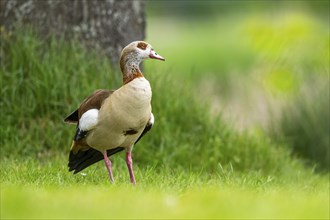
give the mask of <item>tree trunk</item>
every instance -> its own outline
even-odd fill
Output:
[[[12,31],[16,25],[31,25],[39,32],[42,37],[46,38],[50,36],[63,36],[67,39],[77,38],[81,41],[89,48],[100,48],[110,59],[112,64],[117,65],[121,49],[133,40],[143,40],[145,35],[145,23],[144,2],[140,0],[128,1],[130,0],[0,0],[0,23],[1,27],[8,31]]]

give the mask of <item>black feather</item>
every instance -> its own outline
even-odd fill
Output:
[[[130,130],[123,131],[123,133],[125,136],[129,135],[133,135],[138,133],[139,132],[133,129],[128,129]]]
[[[70,151],[68,167],[69,167],[69,171],[74,171],[74,175],[75,174],[81,171],[91,165],[103,159],[103,154],[100,152],[92,148],[89,149],[85,151],[83,151],[79,150],[77,154],[75,154],[71,151]],[[118,147],[113,149],[107,150],[107,155],[108,157],[121,151],[125,149],[122,147]]]
[[[135,143],[136,144],[148,131],[152,128],[153,124],[147,124],[143,131]]]
[[[79,126],[77,126],[76,131],[74,138],[75,141],[78,141],[86,137],[86,136],[88,132],[89,131],[84,131],[79,128]]]
[[[79,120],[78,110],[76,110],[73,112],[68,116],[64,119],[64,122],[71,123],[77,123]]]

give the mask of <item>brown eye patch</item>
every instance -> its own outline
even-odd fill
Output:
[[[139,48],[143,50],[145,50],[147,48],[147,44],[143,42],[139,42],[137,46]]]

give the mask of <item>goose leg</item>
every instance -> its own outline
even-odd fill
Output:
[[[131,183],[134,185],[136,185],[136,181],[134,175],[133,168],[132,164],[133,166],[132,156],[131,151],[127,152],[126,153],[126,161],[129,172],[130,178]]]
[[[111,167],[112,165],[110,160],[107,155],[107,152],[106,149],[103,153],[105,164],[109,174],[110,181],[113,182],[114,182],[114,180]]]

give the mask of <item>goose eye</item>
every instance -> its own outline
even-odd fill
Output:
[[[154,52],[154,50],[155,49],[151,48],[151,51]],[[157,55],[156,51],[154,54]]]

